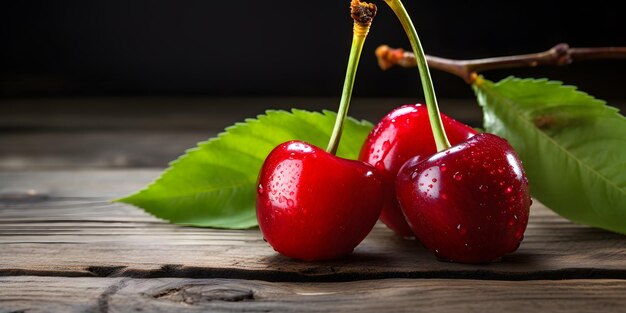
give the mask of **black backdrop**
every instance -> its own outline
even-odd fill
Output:
[[[351,22],[348,13],[349,0],[290,1],[221,1],[201,0],[179,1],[128,0],[106,1],[33,1],[5,0],[0,3],[0,95],[7,97],[48,96],[173,95],[236,96],[339,96],[351,37]],[[574,46],[626,46],[626,25],[622,11],[599,0],[576,7],[572,1],[425,1],[404,0],[405,5],[413,17],[427,53],[452,58],[473,58],[542,51],[561,41]],[[373,52],[379,44],[408,48],[408,44],[401,27],[383,1],[377,1],[379,12],[364,51],[356,83],[355,96],[422,97],[416,70],[396,69],[383,72],[378,69]],[[610,99],[624,99],[626,60],[578,63],[567,67],[491,71],[485,74],[494,80],[512,74],[525,77],[547,77],[574,84],[599,97]],[[434,77],[439,97],[471,97],[471,91],[461,80],[448,74],[435,72]]]

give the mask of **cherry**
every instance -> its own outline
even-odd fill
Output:
[[[416,156],[427,157],[437,152],[434,138],[430,126],[427,109],[422,104],[406,105],[395,109],[388,114],[376,125],[367,138],[361,149],[359,159],[375,166],[383,176],[384,199],[383,208],[379,219],[397,234],[403,237],[413,237],[414,235],[405,218],[399,206],[396,198],[395,183],[396,176],[401,166],[410,158]],[[460,143],[477,133],[474,129],[443,114],[442,119],[448,138],[452,144]]]
[[[488,134],[478,134],[451,148],[439,110],[425,54],[414,26],[401,0],[385,0],[398,18],[408,36],[415,55],[425,97],[429,120],[438,153],[428,157],[419,155],[408,160],[401,168],[396,179],[396,191],[399,203],[411,228],[420,241],[439,257],[447,260],[463,262],[489,262],[517,249],[522,239],[527,224],[530,201],[527,179],[518,156],[510,145],[504,139]]]
[[[272,151],[267,158],[260,174],[257,195],[257,216],[260,228],[266,240],[277,252],[290,257],[309,261],[336,258],[350,253],[366,236],[373,227],[380,213],[382,198],[382,180],[373,167],[363,162],[339,158],[317,147],[301,141],[292,141],[281,144]]]
[[[276,251],[290,257],[309,261],[336,258],[350,253],[366,236],[371,230],[380,214],[382,203],[382,178],[373,166],[362,161],[348,160],[335,156],[341,137],[345,117],[346,119],[357,67],[364,42],[376,11],[376,5],[352,0],[351,5],[351,15],[354,20],[353,39],[342,95],[336,121],[326,151],[302,141],[290,141],[277,146],[267,157],[260,171],[256,203],[259,226],[266,240]]]
[[[464,142],[435,154],[428,158],[416,157],[407,161],[399,171],[396,182],[398,200],[414,233],[425,246],[441,259],[470,263],[489,262],[516,250],[520,244],[528,222],[529,208],[531,202],[527,179],[518,156],[508,142],[497,136],[489,134],[479,134]]]

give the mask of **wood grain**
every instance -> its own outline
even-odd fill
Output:
[[[465,265],[438,261],[417,242],[396,237],[384,225],[378,225],[350,257],[333,261],[308,263],[295,261],[276,254],[263,239],[257,229],[241,231],[208,229],[177,226],[163,222],[134,207],[120,204],[110,204],[106,200],[138,189],[158,175],[159,170],[125,170],[121,171],[77,171],[9,172],[0,173],[0,275],[84,276],[89,277],[172,277],[256,279],[270,281],[346,281],[387,278],[461,278],[509,280],[599,278],[626,278],[626,237],[597,229],[576,225],[556,215],[538,203],[533,204],[530,222],[525,239],[517,252],[507,256],[500,262],[483,265]]]
[[[0,277],[0,312],[238,312],[355,312],[478,312],[566,312],[619,311],[626,307],[626,280],[614,280],[524,281],[520,282],[502,281],[484,281],[425,279],[427,280],[395,279],[332,283],[278,283],[250,280],[161,278],[156,279],[25,277]]]
[[[218,134],[219,130],[176,131],[162,130],[140,131],[101,131],[97,130],[87,131],[64,131],[13,132],[0,135],[0,169],[29,169],[69,168],[73,169],[88,168],[125,168],[148,167],[163,167],[183,153],[188,149],[196,146],[198,142],[206,140]]]

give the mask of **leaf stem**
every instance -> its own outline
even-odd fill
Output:
[[[576,61],[592,60],[597,59],[626,59],[626,47],[604,47],[582,48],[571,48],[567,43],[560,43],[548,50],[537,53],[480,59],[466,60],[460,60],[450,59],[433,56],[426,56],[429,65],[433,68],[441,70],[455,75],[463,79],[469,84],[473,83],[477,76],[478,72],[495,69],[523,67],[533,67],[541,65],[552,65],[561,66],[570,64]],[[384,70],[397,65],[402,67],[411,68],[417,66],[415,55],[402,49],[394,49],[382,44],[377,48],[376,53],[380,67]]]
[[[353,27],[353,38],[343,88],[342,95],[333,131],[326,151],[332,154],[336,154],[343,130],[344,122],[346,118],[351,98],[355,78],[363,46],[371,25],[372,20],[376,14],[376,6],[373,4],[362,2],[358,0],[352,0],[351,5],[351,16],[354,20]]]
[[[405,8],[400,0],[385,0],[400,21],[409,39],[416,58],[416,63],[419,71],[429,117],[437,149],[437,151],[441,151],[451,147],[446,135],[441,118],[438,106],[434,88],[432,80],[424,52],[415,28]]]

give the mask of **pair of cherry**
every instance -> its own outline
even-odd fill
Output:
[[[527,180],[515,151],[505,140],[491,134],[477,134],[473,129],[439,113],[433,85],[423,50],[412,22],[400,0],[385,0],[401,22],[415,53],[427,105],[405,106],[393,111],[377,124],[363,145],[359,161],[347,160],[335,156],[349,104],[361,50],[377,9],[374,4],[351,0],[351,16],[354,21],[352,45],[337,118],[327,151],[301,141],[292,141],[280,145],[269,154],[260,172],[257,194],[257,218],[264,237],[276,251],[290,257],[306,260],[318,260],[336,258],[350,253],[370,232],[379,216],[383,222],[401,236],[415,236],[441,259],[463,262],[489,262],[517,249],[527,224],[530,201]]]
[[[336,258],[348,254],[365,238],[379,218],[400,236],[409,237],[415,236],[440,259],[473,263],[491,261],[516,250],[522,239],[527,224],[530,202],[528,183],[519,159],[512,147],[504,139],[490,134],[476,134],[475,130],[442,114],[443,126],[453,147],[437,152],[426,108],[421,105],[408,105],[393,110],[378,123],[365,141],[358,161],[343,159],[302,141],[292,141],[280,145],[269,154],[260,173],[257,195],[257,214],[260,227],[265,238],[275,250],[287,256],[304,260],[318,260]]]

